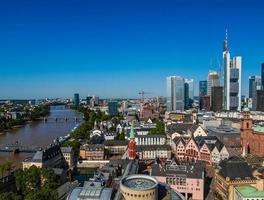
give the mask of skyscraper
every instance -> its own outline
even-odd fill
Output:
[[[229,111],[230,110],[236,111],[234,110],[240,111],[241,109],[241,79],[242,61],[242,57],[239,56],[235,57],[231,60],[230,58],[230,54],[227,47],[227,33],[224,41],[223,56],[224,79],[224,97],[223,101],[224,109]]]
[[[264,63],[262,63],[261,66],[261,78],[262,88],[260,89],[264,90]]]
[[[256,110],[257,102],[257,92],[259,89],[260,91],[262,87],[261,78],[262,77],[258,76],[254,75],[256,76],[250,76],[249,79],[249,98],[251,98],[252,106],[252,110]]]
[[[184,80],[182,77],[178,76],[169,76],[171,77],[167,77],[167,94],[166,98],[167,104],[167,111],[183,111],[184,109]]]
[[[193,100],[194,98],[194,80],[192,79],[185,79],[185,83],[189,84],[188,85],[189,95],[188,93],[189,98]]]
[[[189,95],[189,84],[185,82],[184,85],[184,109],[189,109],[189,104],[190,100]]]
[[[207,94],[207,80],[203,80],[205,81],[199,81],[199,96],[206,96]]]
[[[74,95],[73,102],[75,107],[78,107],[80,102],[79,95],[80,94],[76,93]]]
[[[207,96],[210,96],[211,98],[211,88],[214,87],[219,86],[220,84],[219,80],[219,76],[217,72],[215,71],[210,70],[208,74],[207,85]]]
[[[117,116],[118,114],[118,102],[116,101],[111,101],[109,102],[108,103],[108,111],[111,117],[112,116]]]
[[[223,87],[219,86],[217,86],[210,88],[212,89],[211,94],[211,110],[215,112],[219,112],[222,111],[223,99]]]

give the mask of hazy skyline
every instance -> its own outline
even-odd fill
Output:
[[[232,56],[242,56],[242,71],[243,77],[242,94],[248,95],[248,76],[253,75],[260,75],[261,64],[264,60],[264,18],[262,1],[226,1],[222,0],[208,1],[183,0],[165,1],[147,0],[121,1],[66,1],[60,0],[34,1],[10,1],[1,1],[0,8],[0,98],[33,98],[56,97],[71,97],[77,92],[82,97],[89,94],[95,94],[101,97],[139,97],[138,92],[142,90],[152,92],[151,96],[166,95],[166,77],[172,75],[179,75],[185,78],[193,78],[195,86],[195,95],[198,94],[198,81],[206,79],[209,68],[218,71],[219,67],[218,59],[222,64],[222,51],[226,28],[228,28],[229,49]]]

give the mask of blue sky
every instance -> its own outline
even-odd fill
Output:
[[[247,95],[248,81],[248,75],[260,74],[260,65],[264,60],[264,4],[261,0],[257,1],[191,0],[124,0],[117,1],[104,0],[47,0],[43,1],[33,0],[9,0],[0,2],[0,98],[32,98],[55,97],[72,97],[74,92],[79,92],[82,97],[92,93],[104,97],[138,97],[137,93],[141,90],[152,92],[152,96],[165,95],[166,89],[166,76],[177,75],[195,79],[195,94],[198,94],[198,81],[206,78],[209,69],[219,70],[218,60],[222,61],[222,46],[225,35],[225,28],[228,28],[229,36],[229,49],[232,56],[241,55],[243,60],[243,94]]]

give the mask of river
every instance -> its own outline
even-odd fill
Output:
[[[75,118],[82,118],[82,114],[72,110],[65,108],[65,106],[50,106],[50,114],[48,118],[47,122],[42,121],[36,121],[28,123],[24,126],[20,128],[12,130],[1,135],[0,136],[0,144],[13,144],[17,141],[25,145],[30,145],[36,147],[40,147],[44,148],[51,143],[52,143],[55,138],[58,137],[67,135],[76,125],[81,123],[81,120],[75,121]],[[0,163],[4,162],[5,160],[9,160],[13,161],[16,167],[22,167],[22,161],[27,157],[33,156],[32,154],[26,153],[20,153],[15,155],[12,153],[0,153]],[[64,118],[68,118],[67,122]],[[55,121],[55,119],[56,118],[59,120]]]

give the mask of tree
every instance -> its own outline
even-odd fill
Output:
[[[3,192],[2,194],[1,192],[0,199],[1,200],[22,200],[22,197],[16,194],[17,193],[9,192]]]
[[[28,192],[32,190],[35,190],[40,189],[41,185],[41,179],[40,172],[39,168],[38,168],[34,165],[32,165],[29,169],[25,169],[26,181],[26,191]]]
[[[26,190],[26,184],[25,186],[26,179],[25,172],[21,169],[17,169],[19,170],[16,170],[14,174],[15,178],[16,190],[17,188],[18,193],[24,195]]]
[[[154,123],[156,123],[156,128],[150,130],[150,134],[153,135],[161,135],[165,134],[165,126],[164,122],[163,122],[159,120],[154,120]]]
[[[53,170],[44,168],[42,168],[40,169],[41,173],[41,181],[42,179],[41,184],[42,188],[51,189],[55,189],[59,186],[58,185],[56,178],[56,175],[55,175]]]

